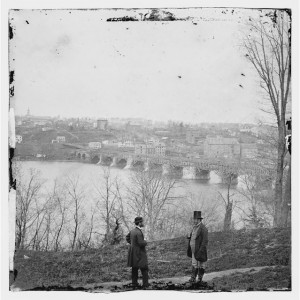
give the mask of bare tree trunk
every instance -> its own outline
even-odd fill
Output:
[[[222,173],[221,175],[219,174],[221,176],[227,175],[228,180],[227,185],[227,196],[225,200],[224,195],[223,197],[222,193],[218,192],[224,202],[225,208],[225,213],[223,227],[223,231],[230,231],[231,229],[232,219],[233,205],[234,201],[232,198],[233,195],[230,195],[230,190],[233,178],[234,178],[234,174],[231,173],[227,174]]]
[[[84,192],[82,186],[80,186],[79,177],[79,175],[78,175],[74,177],[69,177],[67,180],[67,186],[66,184],[67,191],[70,196],[74,206],[73,218],[74,220],[74,228],[72,234],[71,248],[72,252],[75,249],[76,243],[78,239],[80,227],[80,224],[82,220],[81,211],[82,213],[82,208],[81,206],[84,199]]]
[[[246,36],[244,45],[247,52],[246,57],[252,64],[256,70],[258,75],[261,80],[261,88],[265,91],[268,96],[269,109],[263,111],[274,114],[277,123],[278,131],[277,161],[274,204],[275,212],[273,226],[278,227],[284,226],[284,221],[281,215],[286,213],[281,211],[283,207],[283,183],[284,157],[286,152],[285,145],[285,135],[286,131],[285,126],[286,109],[288,101],[290,97],[291,69],[291,16],[289,11],[275,10],[269,13],[271,23],[258,20],[250,25],[250,29],[253,33]]]
[[[54,250],[54,251],[58,251],[59,245],[59,239],[62,233],[64,225],[65,225],[66,221],[66,213],[67,207],[65,201],[66,203],[66,199],[67,198],[58,196],[57,199],[57,203],[60,214],[61,214],[60,223],[58,227],[58,229],[54,236],[55,236],[54,241],[55,239],[54,245],[55,243]]]
[[[283,181],[284,163],[284,159],[286,152],[284,140],[284,128],[281,127],[286,125],[282,125],[278,128],[279,134],[278,147],[277,168],[275,186],[275,206],[274,227],[281,227],[283,226],[282,222],[281,211],[283,201]]]
[[[288,167],[287,174],[286,182],[284,186],[284,194],[282,203],[281,208],[281,215],[280,222],[281,226],[286,227],[290,227],[291,225],[291,220],[290,216],[291,208],[291,158],[289,158],[289,163]]]
[[[92,213],[91,222],[91,228],[90,226],[89,236],[86,243],[85,244],[85,248],[86,250],[89,246],[91,241],[94,225],[94,213]]]
[[[72,244],[71,247],[72,251],[74,250],[77,238],[78,228],[79,222],[78,211],[78,207],[76,203],[75,210],[74,220],[75,224],[73,234]]]
[[[224,222],[223,231],[230,231],[231,229],[232,213],[233,203],[231,202],[229,202],[226,208]]]

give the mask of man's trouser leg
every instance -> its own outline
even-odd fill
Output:
[[[205,272],[206,264],[205,262],[201,262],[196,260],[193,252],[192,255],[192,265],[193,269],[192,272],[192,276],[191,280],[192,282],[193,277],[195,282],[196,278],[198,274],[198,282],[202,282],[202,279]]]
[[[132,284],[134,285],[138,285],[138,268],[132,267]]]
[[[143,287],[147,287],[149,286],[148,277],[148,267],[144,267],[146,268],[141,268],[142,275],[143,281]]]
[[[198,265],[198,263],[194,256],[194,253],[192,253],[192,272],[191,277],[189,281],[191,282],[195,282],[198,271],[197,267]]]
[[[198,282],[200,282],[201,283],[205,272],[206,264],[207,263],[198,261]]]

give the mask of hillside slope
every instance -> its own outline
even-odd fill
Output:
[[[59,286],[98,283],[112,281],[123,281],[130,280],[131,269],[126,267],[128,245],[124,244],[115,246],[107,246],[100,249],[72,252],[55,252],[17,251],[15,258],[15,267],[18,271],[18,277],[14,285],[22,289],[27,289],[42,286]],[[282,266],[283,270],[280,280],[288,281],[290,274],[291,240],[290,228],[280,229],[263,229],[247,231],[243,230],[225,233],[221,232],[210,233],[209,237],[207,273],[231,269],[261,266]],[[167,240],[150,242],[147,247],[149,263],[149,279],[185,276],[190,275],[191,264],[190,259],[186,256],[187,240],[183,237]],[[219,284],[223,283],[219,280]]]

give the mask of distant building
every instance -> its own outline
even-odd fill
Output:
[[[135,145],[135,149],[134,153],[136,154],[140,154],[145,155],[147,154],[147,148],[146,144],[137,144]]]
[[[159,139],[154,137],[147,139],[145,139],[145,142],[146,144],[150,144],[154,145],[159,143]]]
[[[102,143],[103,145],[117,147],[118,145],[118,141],[114,140],[106,140],[102,141]]]
[[[217,137],[207,137],[205,141],[204,142],[204,155],[208,157],[229,157],[239,156],[240,154],[240,145],[236,138],[224,138],[219,136]]]
[[[249,133],[257,137],[258,137],[259,132],[259,128],[257,126],[253,126],[251,127],[245,127],[240,129],[240,132],[245,133]]]
[[[57,143],[58,143],[58,140],[54,139],[56,140],[52,140],[52,144]]]
[[[135,152],[134,152],[135,154],[150,155],[154,155],[155,153],[155,147],[153,145],[141,144],[136,144],[135,147]]]
[[[34,116],[30,114],[30,110],[28,109],[24,119],[23,123],[27,124],[40,125],[52,124],[53,118],[48,116]]]
[[[147,156],[148,155],[155,155],[156,153],[156,147],[152,145],[146,145]]]
[[[66,141],[65,136],[57,136],[56,141],[57,139],[58,143],[65,142]]]
[[[103,130],[107,130],[108,122],[108,120],[106,119],[97,119],[97,129]]]
[[[15,136],[16,140],[16,143],[21,143],[22,141],[22,136],[21,135],[17,135]]]
[[[248,158],[252,159],[257,157],[258,153],[258,148],[257,144],[253,143],[250,144],[246,143],[242,143],[240,144],[241,150],[241,157],[244,158]]]
[[[251,132],[254,136],[258,137],[259,135],[259,128],[257,127],[253,127],[251,128]]]
[[[164,143],[159,143],[155,145],[155,154],[159,156],[165,156],[166,151],[166,147]]]
[[[128,148],[134,148],[135,146],[133,142],[129,140],[125,140],[127,141],[118,142],[118,147],[121,148],[121,147]]]
[[[101,142],[89,142],[88,145],[89,148],[92,149],[100,149],[102,145],[101,146]]]
[[[42,131],[45,132],[53,130],[51,127],[42,127]]]
[[[139,144],[136,144],[135,147],[135,154],[151,155],[164,156],[165,156],[166,151],[166,147],[164,143],[152,144],[148,144],[143,143]]]
[[[196,130],[198,131],[194,130],[191,130],[186,132],[186,139],[187,143],[193,144],[197,144],[197,143],[205,138],[201,132],[202,131]]]

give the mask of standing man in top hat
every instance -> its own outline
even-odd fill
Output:
[[[143,282],[143,287],[145,288],[149,287],[148,278],[148,264],[147,255],[145,247],[146,247],[147,243],[144,239],[144,236],[142,230],[144,226],[143,217],[136,217],[134,221],[136,227],[129,232],[126,237],[126,241],[131,245],[128,252],[128,257],[127,266],[132,268],[132,285],[137,288],[138,284],[138,270],[140,269],[142,274]]]
[[[191,283],[194,283],[198,274],[198,282],[202,283],[202,279],[205,272],[207,257],[208,232],[207,228],[202,222],[201,211],[194,211],[194,224],[193,228],[191,232],[188,236],[189,241],[188,246],[187,256],[192,258],[192,274],[190,280]]]

